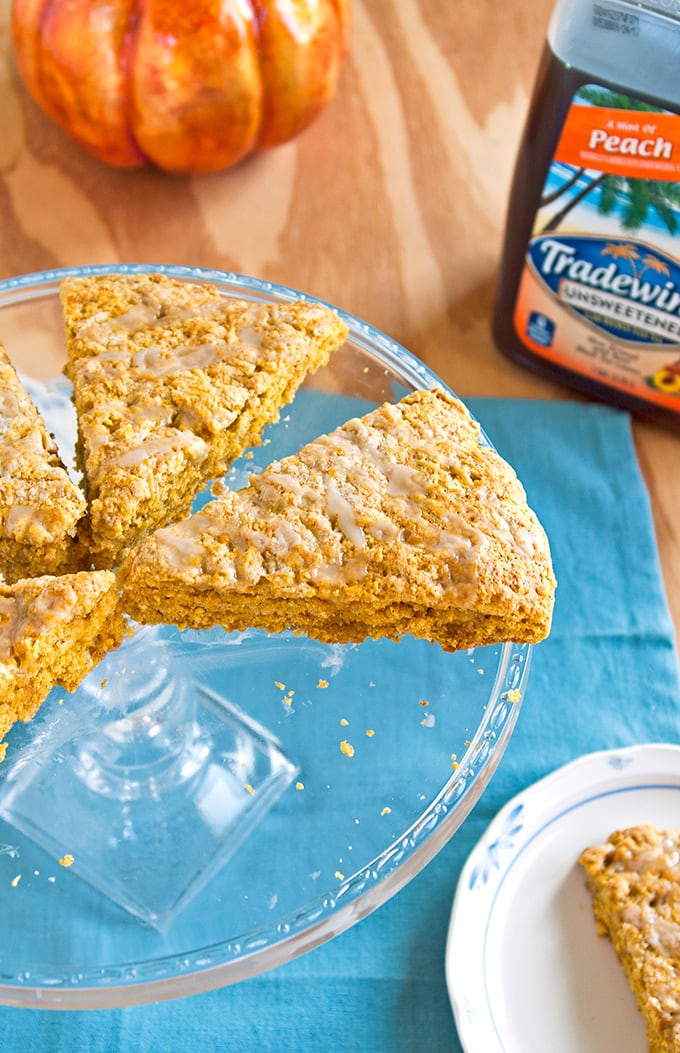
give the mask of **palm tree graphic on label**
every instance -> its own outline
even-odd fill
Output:
[[[587,198],[595,200],[598,212],[604,216],[610,216],[619,208],[619,222],[622,230],[636,232],[646,223],[652,209],[672,236],[680,229],[677,212],[680,208],[680,184],[653,179],[633,178],[605,173],[591,174],[591,169],[577,168],[562,185],[542,196],[539,207],[544,207],[565,197],[570,191],[574,191],[549,218],[540,233],[554,232],[574,208]],[[649,113],[665,112],[644,102],[619,93],[590,86],[580,88],[574,100],[596,106]]]
[[[610,243],[605,245],[601,251],[601,256],[610,256],[615,259],[625,260],[629,263],[634,277],[639,281],[647,270],[670,277],[670,270],[667,263],[648,252],[642,257],[637,245],[633,243]],[[639,270],[637,265],[639,260],[642,265]]]

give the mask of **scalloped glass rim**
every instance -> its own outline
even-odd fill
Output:
[[[500,762],[519,715],[521,702],[508,699],[524,697],[532,650],[530,645],[505,644],[501,647],[498,665],[483,717],[456,768],[418,818],[357,873],[276,923],[208,946],[189,948],[186,952],[136,961],[124,961],[95,968],[74,963],[60,974],[51,965],[34,965],[29,975],[11,979],[0,974],[0,1003],[24,1007],[65,1009],[103,1008],[144,1003],[202,992],[246,979],[316,948],[365,917],[405,886],[445,845],[476,804]],[[64,278],[111,273],[142,273],[156,271],[181,279],[214,282],[227,293],[265,301],[273,296],[286,301],[297,299],[325,302],[291,288],[239,274],[201,268],[161,264],[107,264],[53,269],[0,280],[0,307],[44,296]],[[405,348],[380,331],[338,307],[334,307],[350,328],[352,342],[390,366],[400,378],[416,387],[448,386]]]

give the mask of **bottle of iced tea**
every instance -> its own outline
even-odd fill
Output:
[[[609,400],[635,413],[680,429],[680,0],[559,0],[553,14],[514,173],[493,319],[494,341],[512,359],[595,397]]]

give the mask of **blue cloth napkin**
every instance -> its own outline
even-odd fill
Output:
[[[648,741],[680,742],[680,679],[671,623],[664,594],[647,495],[636,461],[628,416],[608,407],[575,403],[469,399],[470,407],[498,449],[515,467],[549,535],[559,584],[552,637],[535,649],[528,690],[514,735],[491,784],[467,821],[435,859],[408,886],[376,912],[328,944],[273,971],[229,988],[176,1001],[117,1010],[58,1012],[0,1008],[1,1048],[14,1053],[192,1053],[196,1050],[321,1053],[356,1050],[365,1053],[455,1053],[460,1050],[443,976],[445,943],[451,905],[461,867],[495,813],[511,797],[543,775],[583,753]]]

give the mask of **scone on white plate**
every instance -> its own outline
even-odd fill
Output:
[[[578,859],[586,874],[599,934],[609,937],[625,972],[646,1025],[650,1053],[678,1053],[680,1049],[680,829],[666,830],[650,825],[639,825],[613,832],[605,843],[586,848]]]

